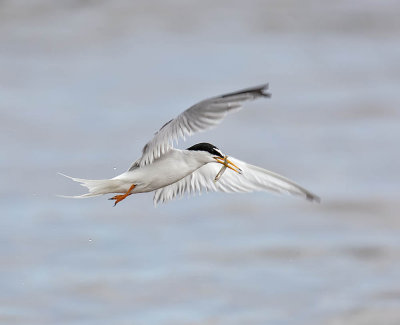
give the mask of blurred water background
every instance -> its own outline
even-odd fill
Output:
[[[237,1],[98,1],[4,0],[0,2],[0,175],[1,179],[0,258],[0,323],[5,324],[313,324],[400,324],[400,227],[399,210],[400,70],[400,6],[398,1],[319,1],[315,0]],[[211,142],[230,155],[286,175],[322,197],[322,204],[311,204],[296,198],[264,194],[208,194],[176,201],[154,208],[151,194],[133,195],[115,207],[103,197],[86,200],[57,199],[56,194],[82,194],[82,188],[55,174],[59,172],[86,178],[112,177],[126,170],[156,129],[183,110],[201,99],[269,81],[273,99],[253,102],[237,114],[229,116],[218,129],[189,138],[182,148],[204,141]]]

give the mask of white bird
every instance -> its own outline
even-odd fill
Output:
[[[150,141],[144,146],[142,156],[125,172],[111,179],[90,180],[71,177],[61,174],[79,183],[88,189],[88,193],[78,196],[72,196],[72,198],[87,198],[112,193],[124,193],[110,198],[110,200],[116,200],[114,206],[131,194],[155,191],[154,198],[154,204],[171,200],[186,193],[193,193],[205,191],[239,192],[270,191],[301,196],[311,201],[319,201],[319,197],[284,177],[264,169],[225,155],[214,145],[207,143],[200,143],[183,150],[174,148],[174,143],[180,138],[191,135],[196,132],[205,130],[221,122],[228,113],[241,109],[243,102],[255,99],[259,97],[270,97],[269,93],[263,92],[268,88],[267,84],[234,92],[204,100],[196,104],[162,126]]]

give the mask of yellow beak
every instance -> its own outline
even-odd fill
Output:
[[[226,157],[224,159],[219,157],[214,157],[214,158],[217,162],[234,171],[240,174],[242,173],[242,170],[236,165],[232,162]]]

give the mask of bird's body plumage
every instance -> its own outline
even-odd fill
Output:
[[[139,193],[155,191],[156,190],[172,184],[187,176],[210,161],[207,158],[207,155],[204,159],[203,154],[186,150],[172,149],[156,159],[150,164],[145,165],[141,167],[133,168],[122,174],[112,178],[126,183],[120,192],[125,192],[132,184],[136,185],[132,193]]]
[[[155,191],[154,198],[154,203],[165,202],[183,194],[203,191],[243,192],[262,191],[270,191],[291,194],[301,196],[309,200],[319,200],[319,198],[295,183],[277,174],[231,157],[224,156],[218,148],[208,143],[201,143],[184,150],[180,150],[173,147],[174,143],[180,138],[184,138],[192,133],[205,130],[221,122],[226,115],[241,108],[243,102],[264,96],[269,98],[270,94],[264,92],[268,85],[262,85],[204,100],[193,106],[165,124],[160,129],[144,147],[142,156],[132,164],[129,170],[111,179],[97,180],[90,180],[75,178],[64,175],[88,188],[89,192],[73,198],[82,198],[96,196],[111,193],[126,193],[122,195],[117,195],[112,198],[117,203],[132,194]],[[230,169],[229,170],[218,173],[221,164]],[[219,182],[214,178],[218,174]]]

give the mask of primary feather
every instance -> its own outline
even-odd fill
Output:
[[[135,162],[130,168],[130,170],[151,163],[172,148],[174,144],[180,138],[185,139],[185,137],[197,132],[206,130],[220,123],[228,113],[242,108],[242,102],[255,99],[261,96],[266,97],[270,97],[270,93],[263,92],[268,89],[268,83],[260,86],[250,88],[222,95],[204,100],[194,105],[180,114],[175,118],[164,124],[154,136],[144,147],[142,157]]]

